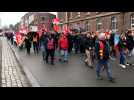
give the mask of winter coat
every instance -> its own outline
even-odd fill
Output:
[[[119,51],[121,51],[127,49],[128,46],[126,40],[125,39],[121,39],[121,37],[118,45],[119,47]]]
[[[49,40],[53,39],[54,51],[55,49],[55,39],[52,37],[46,37],[45,42],[45,49],[48,50],[47,45],[49,41]]]
[[[92,48],[95,47],[95,38],[86,38],[85,43],[85,48],[88,49],[90,48],[88,47]]]
[[[134,41],[133,36],[127,36],[126,39],[127,46],[129,50],[132,50],[134,46]]]
[[[68,49],[69,46],[67,37],[61,37],[58,42],[60,49]]]
[[[101,48],[100,47],[100,43],[98,42],[102,42],[104,47],[102,50],[102,56],[103,58],[101,59],[108,60],[109,59],[110,51],[110,46],[108,42],[109,41],[104,40],[106,41],[96,41],[95,46],[95,52],[97,56],[98,59],[102,58],[101,57],[101,53],[100,52]]]
[[[31,48],[31,43],[30,38],[25,38],[25,47],[27,48]]]
[[[114,36],[115,36],[113,32],[110,36],[109,42],[111,46],[114,46]]]

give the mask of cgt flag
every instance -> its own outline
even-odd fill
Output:
[[[70,32],[70,30],[67,26],[63,26],[63,28],[62,32],[65,34],[68,34],[66,33]]]
[[[54,25],[53,28],[54,31],[58,31],[59,29],[58,25]]]
[[[59,19],[58,18],[54,18],[52,21],[54,25],[55,24],[58,25],[59,23]]]

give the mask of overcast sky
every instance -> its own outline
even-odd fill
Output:
[[[15,25],[18,21],[19,22],[22,16],[28,12],[0,12],[0,25],[3,26],[11,24]],[[55,12],[49,12],[55,14],[57,13]]]

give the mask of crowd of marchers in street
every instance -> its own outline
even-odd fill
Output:
[[[131,56],[133,55],[134,41],[134,36],[132,31],[128,29],[128,30],[122,33],[112,31],[94,32],[81,32],[77,31],[61,32],[49,31],[42,30],[42,34],[40,35],[36,32],[30,32],[26,34],[22,34],[16,33],[15,34],[11,33],[5,33],[5,35],[10,42],[11,40],[11,44],[17,46],[21,51],[21,49],[25,49],[26,50],[28,55],[30,55],[32,46],[35,54],[35,55],[39,55],[37,54],[41,51],[43,60],[46,64],[50,64],[54,65],[55,63],[55,53],[56,51],[60,52],[60,56],[57,60],[61,63],[68,63],[70,59],[69,60],[69,55],[73,54],[72,53],[84,55],[85,59],[84,61],[86,65],[90,67],[90,68],[94,68],[93,65],[97,66],[95,67],[96,71],[96,78],[100,80],[102,79],[101,74],[101,69],[103,68],[106,70],[108,78],[109,81],[113,82],[115,80],[112,76],[112,68],[111,70],[112,65],[109,64],[110,60],[118,61],[114,59],[119,59],[119,67],[120,65],[123,69],[124,68],[133,63],[127,63],[126,58],[126,57]],[[97,63],[95,64],[95,60]]]

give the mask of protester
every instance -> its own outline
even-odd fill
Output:
[[[41,49],[42,53],[43,61],[45,61],[46,52],[46,48],[45,44],[46,46],[46,41],[48,37],[48,31],[47,33],[44,29],[40,38],[41,45]]]
[[[85,62],[85,64],[89,66],[91,68],[93,68],[93,66],[91,58],[91,50],[92,46],[91,35],[92,34],[88,33],[86,38],[85,45],[85,51],[87,59],[86,57]]]
[[[126,40],[129,53],[128,57],[129,56],[132,56],[132,51],[134,47],[134,40],[132,35],[132,31],[130,30],[129,30],[126,35]]]
[[[28,55],[30,55],[31,42],[29,35],[26,35],[25,40],[25,45],[27,52]]]
[[[115,32],[114,39],[114,43],[115,55],[117,59],[119,56],[119,48],[118,44],[120,40],[120,34],[117,30],[117,32]]]
[[[81,33],[80,36],[80,52],[81,54],[85,53],[85,45],[86,37],[85,33]]]
[[[38,34],[36,32],[33,36],[33,41],[32,39],[33,46],[34,54],[38,54],[39,50],[38,52],[39,48],[38,45],[39,47],[39,43]]]
[[[119,64],[122,68],[126,68],[126,53],[127,47],[126,38],[124,34],[121,34],[120,39],[118,46],[119,46],[120,58],[120,64]]]
[[[59,60],[60,61],[68,62],[68,50],[69,44],[68,43],[68,39],[65,33],[62,33],[60,37],[58,42],[59,46],[59,51],[60,49],[61,56]]]
[[[72,52],[73,44],[73,37],[71,32],[67,34],[69,35],[67,36],[69,45],[68,49],[68,53],[71,53]]]
[[[98,36],[98,40],[95,45],[95,50],[98,56],[98,61],[96,67],[96,73],[97,79],[101,80],[102,78],[100,74],[100,72],[102,68],[103,65],[106,70],[108,78],[109,81],[114,82],[113,77],[112,79],[111,67],[110,69],[111,65],[110,67],[109,62],[110,49],[109,44],[105,39],[105,34],[104,33],[100,33]]]
[[[81,33],[77,32],[76,31],[74,38],[74,42],[75,52],[77,55],[80,50],[80,38],[79,34]]]
[[[50,32],[47,38],[45,43],[46,53],[46,63],[48,63],[48,60],[50,54],[51,60],[51,64],[54,65],[54,61],[55,47],[55,40],[52,34]]]

